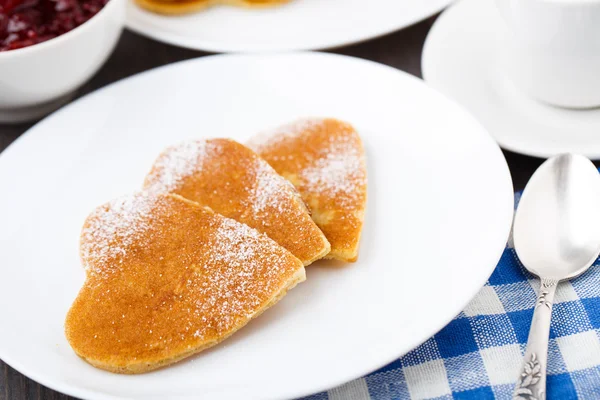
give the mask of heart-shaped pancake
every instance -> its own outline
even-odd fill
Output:
[[[367,195],[367,176],[364,149],[359,135],[351,125],[335,119],[306,119],[257,135],[248,144],[279,173],[294,184],[311,210],[313,219],[326,236],[331,246],[331,252],[325,257],[354,262],[358,256],[359,242],[364,219]]]
[[[212,139],[188,141],[167,149],[159,156],[146,178],[144,186],[146,190],[161,193],[173,193],[207,206],[216,212],[250,226],[267,235],[292,253],[306,265],[325,256],[330,250],[329,243],[321,231],[313,221],[301,197],[292,185],[255,153],[245,146],[229,139]]]
[[[81,237],[81,258],[87,273],[86,280],[67,316],[65,325],[67,340],[78,355],[96,367],[119,373],[142,373],[170,364],[210,347],[225,339],[284,296],[288,290],[305,279],[304,267],[298,259],[265,235],[245,225],[215,213],[205,207],[175,195],[161,195],[141,192],[115,200],[96,209],[86,220]]]

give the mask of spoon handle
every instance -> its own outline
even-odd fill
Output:
[[[558,281],[550,279],[542,279],[539,293],[534,312],[523,362],[512,399],[535,400],[544,400],[546,397],[546,375],[548,352],[548,346],[552,306],[553,301]]]

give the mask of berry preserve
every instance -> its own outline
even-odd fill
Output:
[[[54,38],[67,32],[86,22],[105,6],[108,0],[0,0],[0,52],[30,46]]]

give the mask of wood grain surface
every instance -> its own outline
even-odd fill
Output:
[[[114,53],[102,69],[76,93],[78,97],[118,80],[155,67],[187,59],[204,56],[208,53],[178,48],[151,40],[125,30]],[[334,50],[331,52],[373,60],[405,71],[421,78],[421,69],[420,62],[423,43],[435,17],[398,32],[374,40],[351,46]],[[26,399],[55,400],[64,400],[73,398],[53,391],[31,380],[14,370],[0,360],[0,400],[22,400]],[[533,172],[543,160],[504,151],[505,155],[512,173],[515,190],[522,189]],[[29,128],[31,124],[11,125],[0,125],[0,152]],[[10,326],[4,326],[0,320],[1,329],[10,329]]]

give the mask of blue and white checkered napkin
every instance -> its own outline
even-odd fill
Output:
[[[332,390],[308,397],[304,400],[328,400],[457,399],[510,399],[522,359],[540,283],[520,265],[510,239],[501,259],[489,280],[467,307],[447,326],[423,344],[398,360],[369,375]],[[547,399],[600,399],[600,260],[593,267],[577,279],[559,284],[554,301],[550,334],[547,388]],[[515,204],[520,199],[517,193]]]

